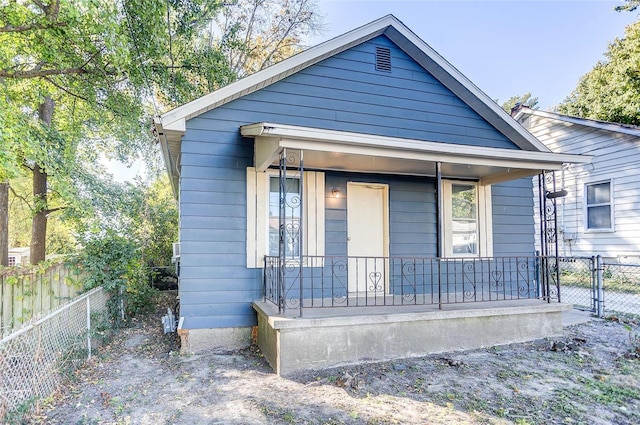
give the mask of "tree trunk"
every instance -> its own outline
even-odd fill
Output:
[[[46,252],[47,220],[48,211],[47,198],[47,173],[37,163],[33,168],[33,178],[34,214],[32,221],[32,235],[30,247],[30,260],[31,264],[37,264],[45,259]],[[50,97],[46,97],[44,101],[39,108],[39,118],[46,126],[50,127],[53,115],[55,103]]]
[[[0,185],[0,266],[8,266],[8,257],[9,239],[8,226],[9,220],[8,203],[9,199],[8,195],[9,191],[9,186],[8,182],[2,182]]]

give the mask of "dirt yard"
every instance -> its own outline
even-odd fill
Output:
[[[160,319],[164,307],[155,314],[132,321],[131,326],[118,332],[113,340],[76,373],[74,378],[50,399],[44,401],[26,423],[44,424],[431,424],[639,424],[640,418],[640,330],[632,320],[593,320],[589,323],[565,328],[564,337],[485,349],[434,355],[418,358],[337,368],[299,374],[288,379],[276,377],[255,347],[241,351],[184,356],[178,355],[174,340],[162,334]]]

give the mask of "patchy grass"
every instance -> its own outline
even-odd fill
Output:
[[[29,421],[35,424],[139,424],[300,424],[319,425],[464,424],[527,425],[550,424],[628,425],[640,423],[640,360],[635,354],[639,326],[633,321],[596,321],[565,329],[563,337],[520,344],[385,362],[356,365],[302,373],[288,378],[277,377],[269,368],[259,350],[254,348],[230,352],[185,356],[174,355],[174,341],[163,335],[159,323],[161,309],[157,316],[121,331],[111,343],[105,345],[90,364],[78,372],[76,379],[64,388]]]

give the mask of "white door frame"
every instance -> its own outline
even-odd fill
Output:
[[[351,244],[351,237],[358,237],[352,234],[353,226],[349,224],[351,220],[357,220],[359,217],[350,217],[349,201],[353,192],[348,188],[356,186],[382,190],[382,229],[378,229],[382,234],[382,257],[389,257],[389,184],[360,182],[347,182],[347,256],[368,256],[364,253],[353,252],[355,247]],[[357,292],[365,296],[365,292],[388,292],[388,265],[388,260],[378,261],[377,264],[368,265],[384,271],[384,275],[380,275],[382,282],[382,287],[376,291],[375,288],[358,288],[363,282],[354,283],[354,279],[362,280],[362,276],[358,277],[361,272],[354,271],[356,261],[352,258],[349,262],[349,283],[348,287],[350,293]],[[366,267],[366,265],[360,264],[361,267]]]

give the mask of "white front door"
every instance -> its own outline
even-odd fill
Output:
[[[368,292],[381,292],[386,289],[387,273],[386,269],[388,252],[388,186],[383,184],[354,183],[348,182],[347,187],[347,216],[348,248],[349,292],[363,295]]]

